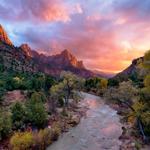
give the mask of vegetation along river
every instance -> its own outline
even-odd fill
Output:
[[[72,128],[69,132],[65,133],[61,136],[60,137],[57,142],[56,142],[47,148],[47,150],[103,150],[107,149],[112,150],[119,150],[121,143],[118,139],[122,132],[120,120],[120,118],[118,114],[117,116],[117,112],[104,103],[102,99],[96,96],[89,94],[84,93],[84,99],[81,103],[81,107],[86,105],[88,107],[88,111],[86,113],[86,117],[82,118],[80,123],[74,128]]]

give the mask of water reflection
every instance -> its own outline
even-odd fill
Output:
[[[97,97],[87,94],[85,95],[85,99],[86,100],[82,101],[82,105],[86,105],[90,109],[88,109],[86,118],[83,118],[78,126],[72,129],[67,133],[62,136],[58,141],[48,148],[48,150],[103,150],[107,149],[114,150],[119,150],[119,147],[120,143],[118,139],[118,138],[121,134],[121,125],[119,121],[119,117],[116,113],[116,111],[111,109],[110,107],[106,105]]]
[[[113,123],[110,124],[104,128],[101,129],[101,134],[108,135],[106,136],[113,135],[117,132],[117,131],[120,126],[117,125],[119,124]]]

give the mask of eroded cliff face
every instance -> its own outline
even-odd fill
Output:
[[[23,52],[22,49],[14,47],[13,45],[9,45],[5,43],[4,44],[1,40],[0,45],[0,64],[2,64],[5,69],[8,70],[12,70],[22,72],[36,72],[37,70],[36,66],[31,58],[26,55],[27,54]]]
[[[39,71],[43,72],[47,74],[49,74],[53,76],[59,76],[62,71],[70,71],[80,76],[85,77],[90,77],[94,76],[94,73],[89,70],[87,70],[84,66],[82,61],[78,61],[76,57],[68,50],[65,50],[63,51],[59,54],[49,56],[43,55],[45,54],[40,54],[37,52],[31,49],[27,44],[24,44],[19,47],[27,54],[27,55],[31,57],[34,62],[37,66]]]
[[[22,72],[36,72],[37,70],[36,66],[31,58],[31,57],[28,56],[27,53],[20,48],[15,47],[10,40],[7,35],[7,34],[2,26],[0,24],[0,65],[6,70],[12,70]]]
[[[12,43],[8,37],[8,36],[1,24],[0,25],[0,41],[1,41],[7,44],[12,45]]]
[[[19,47],[15,47],[9,39],[6,32],[5,31],[1,25],[0,26],[0,62],[3,67],[8,70],[12,70],[22,72],[33,72],[31,73],[37,72],[41,72],[54,76],[59,76],[62,71],[70,71],[80,76],[85,77],[91,77],[95,75],[92,71],[86,69],[84,66],[82,61],[78,61],[76,57],[68,50],[65,50],[58,54],[50,56],[47,56],[43,54],[40,54],[36,51],[32,50],[28,44],[23,44]]]

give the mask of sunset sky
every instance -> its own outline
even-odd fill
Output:
[[[130,64],[132,59],[142,56],[146,50],[150,49],[150,0],[0,0],[0,22],[4,27],[9,35],[10,38],[17,47],[23,43],[28,43],[32,48],[49,55],[56,53],[65,49],[69,49],[78,59],[82,59],[87,68],[101,70],[105,72],[118,72],[124,69]]]

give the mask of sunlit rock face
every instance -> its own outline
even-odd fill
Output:
[[[78,61],[76,57],[68,50],[64,50],[59,54],[48,56],[47,56],[43,54],[39,54],[35,51],[32,51],[32,57],[34,61],[38,66],[39,70],[45,73],[55,76],[59,76],[62,71],[70,71],[80,76],[85,77],[91,77],[95,75],[94,73],[89,70],[87,70],[84,66],[82,61]]]
[[[7,44],[12,45],[12,43],[8,37],[8,36],[1,24],[0,25],[0,41],[1,41]]]
[[[34,73],[32,72],[37,72],[37,68],[32,59],[27,55],[26,51],[23,51],[21,48],[15,47],[9,39],[6,32],[5,32],[4,28],[0,25],[0,63],[6,71],[7,70],[13,70],[19,72],[29,72]]]
[[[27,45],[29,44],[22,44],[20,47],[26,54],[28,57],[32,57],[32,55],[31,48]]]
[[[78,61],[76,57],[68,50],[65,50],[58,54],[49,56],[42,54],[41,54],[34,50],[32,50],[28,44],[23,44],[19,47],[16,47],[12,44],[2,26],[0,26],[0,60],[6,69],[11,69],[15,71],[26,72],[41,72],[54,76],[60,76],[61,71],[68,71],[73,72],[73,73],[83,77],[91,77],[95,75],[92,71],[86,69],[84,66],[82,61]]]

